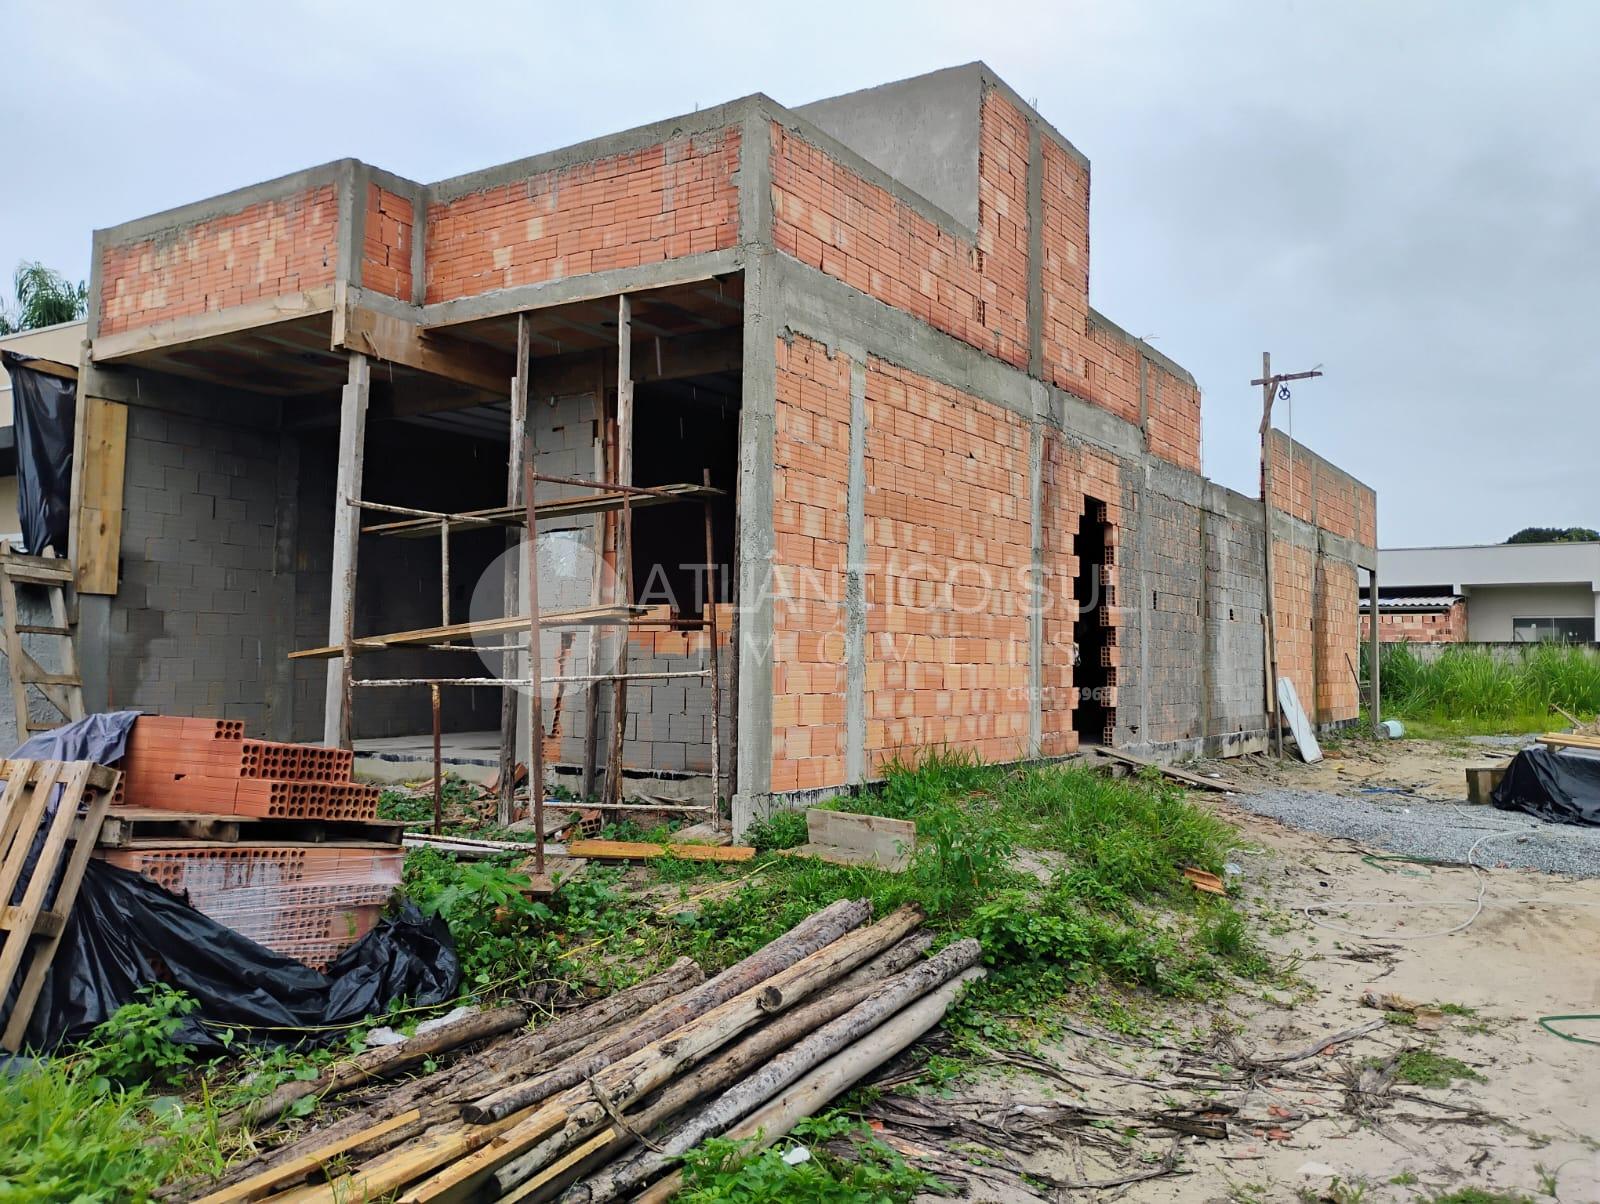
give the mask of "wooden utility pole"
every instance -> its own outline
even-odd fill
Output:
[[[1273,403],[1278,393],[1290,381],[1314,378],[1323,375],[1319,370],[1274,375],[1271,369],[1270,353],[1264,352],[1262,376],[1250,382],[1263,388],[1263,410],[1260,428],[1261,486],[1264,538],[1265,591],[1263,612],[1266,637],[1267,676],[1266,685],[1267,711],[1276,755],[1281,759],[1283,753],[1282,724],[1277,701],[1278,661],[1276,638],[1277,630],[1275,611],[1275,579],[1273,549],[1273,508],[1271,502],[1271,461],[1269,436]]]

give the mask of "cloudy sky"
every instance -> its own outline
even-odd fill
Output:
[[[90,230],[345,155],[427,182],[761,90],[790,105],[981,57],[1093,160],[1092,303],[1193,370],[1205,391],[1207,473],[1253,493],[1262,350],[1284,371],[1321,366],[1327,376],[1297,388],[1279,423],[1378,489],[1383,545],[1498,541],[1524,525],[1600,525],[1600,9],[1589,1],[1297,2],[911,3],[410,3],[48,3],[0,0],[0,112],[6,114],[8,178],[0,195],[0,269],[28,257],[86,276]]]

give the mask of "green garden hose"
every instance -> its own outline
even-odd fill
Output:
[[[1537,1023],[1551,1033],[1569,1042],[1600,1046],[1600,1040],[1581,1037],[1563,1032],[1554,1027],[1553,1021],[1591,1021],[1600,1020],[1600,1014],[1571,1014],[1569,1015],[1553,1015],[1540,1017]]]

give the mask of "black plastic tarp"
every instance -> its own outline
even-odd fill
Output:
[[[1552,822],[1600,826],[1600,758],[1541,746],[1523,750],[1511,761],[1503,778],[1492,794],[1492,802],[1497,808],[1524,812]]]
[[[183,990],[200,1003],[173,1039],[199,1047],[219,1047],[216,1031],[231,1027],[238,1041],[259,1044],[289,1044],[341,1037],[341,1031],[322,1031],[383,1012],[401,998],[421,1006],[453,999],[459,984],[459,964],[448,928],[439,918],[427,919],[409,903],[345,951],[324,973],[268,949],[212,919],[144,876],[98,861],[90,861],[26,1033],[27,1046],[41,1050],[81,1040],[146,985],[162,981]],[[137,711],[99,714],[33,737],[12,753],[13,758],[88,760],[112,765],[122,757]],[[0,1007],[0,1024],[10,1012],[10,997]]]
[[[0,357],[12,381],[19,522],[26,553],[40,555],[48,544],[61,556],[67,555],[72,461],[74,439],[76,382],[29,367],[34,358],[6,351]]]

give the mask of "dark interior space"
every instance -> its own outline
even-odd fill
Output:
[[[713,542],[719,600],[728,601],[734,552],[734,500],[737,483],[739,405],[739,378],[733,374],[637,385],[635,401],[634,482],[642,486],[701,482],[709,469],[711,485],[726,492],[713,502]],[[704,507],[696,502],[640,509],[634,516],[632,579],[636,601],[654,606],[669,601],[678,615],[700,617],[705,589],[705,542]]]
[[[1101,613],[1106,601],[1102,584],[1106,559],[1105,526],[1099,519],[1104,503],[1085,495],[1083,511],[1079,518],[1075,547],[1078,566],[1073,595],[1079,607],[1073,628],[1078,660],[1074,672],[1074,683],[1078,690],[1078,703],[1073,715],[1073,727],[1081,744],[1099,744],[1104,741],[1107,710],[1103,701],[1103,690],[1109,683],[1108,669],[1104,663],[1103,651],[1108,646]]]
[[[396,421],[372,423],[366,432],[363,500],[444,512],[460,512],[505,504],[507,442],[489,437],[466,420],[449,427],[443,420],[422,424]],[[362,535],[359,551],[355,626],[358,634],[391,632],[439,625],[442,619],[439,529],[433,528],[418,537]],[[432,710],[427,687],[360,690],[354,712],[353,730],[358,737],[398,735],[429,730]],[[453,529],[450,539],[450,622],[461,622],[475,617],[470,612],[474,586],[505,548],[506,532],[501,528]],[[393,649],[366,653],[357,662],[357,677],[480,676],[490,672],[478,656],[468,652]],[[499,690],[448,688],[442,691],[442,725],[445,731],[476,731],[499,727]],[[363,527],[399,519],[403,516],[364,512]]]

